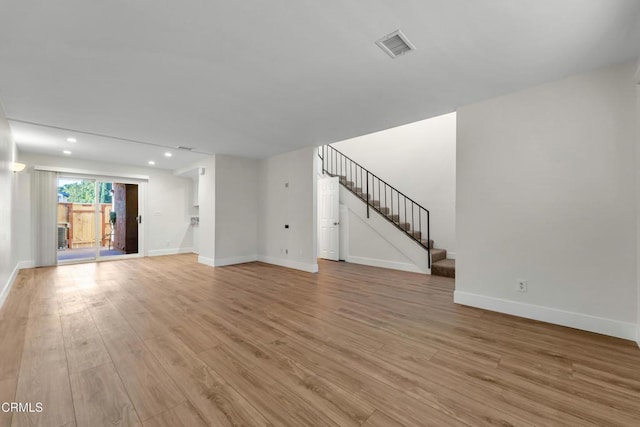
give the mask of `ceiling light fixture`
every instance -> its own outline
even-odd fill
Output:
[[[170,152],[165,152],[164,155],[166,157],[172,157],[172,153]]]
[[[12,162],[10,165],[10,170],[13,172],[20,172],[25,169],[26,165],[23,163],[16,162]]]
[[[155,161],[151,160],[147,162],[149,163],[147,164],[151,165],[155,165]]]
[[[76,138],[70,137],[68,139],[67,137],[67,142],[74,143],[78,142],[77,141]]]
[[[71,155],[73,153],[69,150],[63,150],[63,154],[67,155]]]

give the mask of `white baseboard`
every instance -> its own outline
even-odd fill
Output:
[[[414,264],[410,263],[401,262],[370,258],[364,257],[347,255],[346,262],[376,267],[386,268],[391,269],[426,274],[430,271],[428,269],[422,270]]]
[[[266,256],[262,255],[258,255],[258,261],[285,267],[300,270],[307,272],[314,273],[318,272],[318,263],[307,263],[280,258]]]
[[[456,290],[454,294],[454,302],[460,304],[489,310],[564,326],[630,340],[636,340],[638,326],[634,323],[626,322],[584,314],[524,303],[465,292]]]
[[[19,270],[31,268],[35,268],[35,260],[26,260],[24,261],[19,261],[1,290],[0,291],[0,308],[1,308],[9,293],[13,285],[18,274]]]
[[[35,260],[26,260],[24,261],[19,261],[18,264],[18,268],[21,269],[35,268],[36,267],[35,262]]]
[[[8,278],[7,282],[1,285],[3,286],[0,292],[0,309],[5,301],[14,283],[18,273],[20,269],[18,263]]]
[[[224,266],[244,263],[258,261],[258,255],[249,255],[247,256],[232,257],[224,258],[216,258],[213,263],[215,267],[219,267]]]
[[[636,328],[637,332],[636,333],[636,342],[639,348],[640,348],[640,323]]]
[[[149,250],[146,255],[150,257],[157,256],[172,255],[188,253],[193,253],[193,248],[167,248],[165,249],[161,249]]]
[[[198,258],[198,263],[206,265],[213,267],[215,267],[215,260],[212,258],[210,258],[199,255]]]

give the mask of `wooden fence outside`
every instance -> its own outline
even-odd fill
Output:
[[[72,249],[79,248],[95,247],[96,243],[96,226],[95,217],[96,213],[94,204],[64,203],[58,203],[57,221],[59,227],[67,227],[68,248]],[[112,204],[99,204],[99,222],[101,247],[108,247],[111,236],[111,225],[109,222],[110,213],[112,208]]]

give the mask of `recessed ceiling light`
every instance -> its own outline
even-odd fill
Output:
[[[149,163],[147,164],[151,165],[155,165],[155,161],[152,160],[147,162]]]
[[[164,153],[165,157],[172,157],[172,153],[170,152],[166,152]]]
[[[74,143],[78,141],[74,138],[72,137],[68,137],[70,138],[67,138],[67,141],[71,143]]]
[[[63,150],[63,153],[66,155],[70,155],[73,153],[69,150]]]

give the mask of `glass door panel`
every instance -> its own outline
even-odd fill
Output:
[[[95,186],[95,180],[90,179],[67,177],[59,177],[58,184],[57,235],[58,263],[92,260],[96,258],[98,243],[96,236],[96,210],[95,201],[96,197]]]

